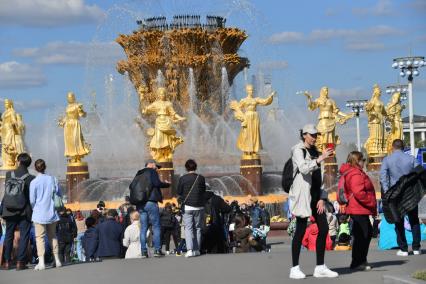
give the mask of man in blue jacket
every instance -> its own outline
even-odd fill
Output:
[[[122,241],[124,232],[124,228],[121,224],[117,222],[118,213],[115,209],[110,209],[107,213],[105,221],[97,225],[98,237],[98,241],[97,256],[101,258],[118,258],[122,256]]]
[[[161,188],[168,188],[171,184],[168,182],[162,182],[159,178],[157,171],[160,167],[154,159],[148,159],[145,165],[145,168],[137,172],[136,176],[143,174],[150,174],[151,191],[147,202],[143,204],[138,205],[136,209],[140,212],[141,220],[141,233],[140,237],[142,254],[142,258],[147,258],[148,254],[147,241],[146,237],[149,223],[152,225],[153,233],[154,255],[156,257],[160,257],[164,255],[161,250],[161,228],[160,215],[158,203],[163,201],[163,198]]]
[[[392,142],[393,153],[383,159],[380,174],[380,180],[383,192],[388,191],[392,186],[396,184],[401,177],[410,173],[411,173],[418,164],[417,160],[413,156],[406,154],[402,151],[404,148],[404,144],[401,139],[397,139]],[[413,241],[412,246],[414,255],[418,255],[421,253],[420,246],[421,237],[419,220],[418,215],[418,207],[417,207],[407,214],[408,216],[413,236]],[[397,237],[397,242],[400,248],[400,249],[397,253],[398,256],[408,256],[408,247],[405,234],[404,221],[404,216],[402,216],[401,221],[395,223],[395,229]]]

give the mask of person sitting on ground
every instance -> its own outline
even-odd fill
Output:
[[[142,256],[141,252],[140,233],[140,214],[135,209],[130,215],[130,219],[132,223],[125,229],[123,241],[123,246],[127,248],[125,256],[126,259],[135,258],[141,258]]]
[[[326,217],[327,215],[327,220],[329,228],[329,235],[332,241],[333,248],[335,246],[336,242],[337,235],[338,229],[338,222],[337,217],[333,214],[335,209],[333,205],[330,202],[328,206],[326,206],[327,210]]]
[[[235,253],[242,253],[249,252],[252,250],[258,251],[261,246],[255,239],[252,234],[252,230],[248,226],[248,217],[242,214],[237,214],[234,219],[235,227],[233,233],[234,239],[236,244],[236,248]]]
[[[56,232],[58,240],[59,257],[62,263],[71,263],[71,248],[73,244],[74,239],[77,235],[77,228],[75,223],[67,213],[66,209],[67,208],[63,207],[58,210],[59,216],[59,220],[56,226]]]
[[[96,224],[96,219],[92,217],[88,217],[85,222],[87,230],[84,233],[84,235],[82,239],[82,243],[84,251],[85,256],[85,260],[91,262],[96,260],[97,256],[97,252],[99,241],[99,235],[97,230],[95,226]]]
[[[175,248],[177,248],[179,244],[179,238],[177,234],[178,233],[176,229],[178,224],[177,220],[172,210],[172,206],[171,203],[167,202],[163,210],[160,214],[160,218],[162,231],[162,241],[165,245],[166,253],[168,256],[170,253],[170,241],[171,237],[173,237],[174,245],[175,243]]]
[[[310,251],[316,251],[316,243],[319,231],[318,226],[315,221],[315,218],[311,216],[310,219],[311,224],[308,226],[305,233],[302,241],[302,245],[308,249]],[[326,250],[332,250],[333,248],[332,241],[329,235],[327,235],[326,240]]]
[[[339,226],[339,230],[337,238],[337,245],[335,246],[335,250],[351,250],[351,243],[350,245],[351,240],[349,224],[348,217],[347,215],[340,215],[339,218],[340,225]]]
[[[120,258],[122,255],[122,249],[123,229],[122,225],[117,222],[118,216],[117,210],[111,209],[107,210],[106,220],[96,226],[99,234],[99,242],[97,254],[100,258]]]

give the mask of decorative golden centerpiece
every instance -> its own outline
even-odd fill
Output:
[[[129,35],[120,35],[116,40],[123,48],[128,59],[117,62],[117,70],[122,74],[127,73],[135,88],[138,92],[141,106],[153,103],[156,99],[156,87],[165,87],[169,96],[169,100],[173,103],[177,102],[182,111],[188,111],[191,103],[188,91],[189,81],[189,68],[193,69],[196,86],[197,104],[193,106],[193,110],[203,118],[208,118],[212,112],[221,113],[227,103],[220,93],[221,87],[222,68],[226,68],[230,85],[236,75],[246,67],[249,66],[248,59],[240,57],[237,52],[241,45],[247,37],[245,32],[236,28],[225,28],[225,18],[214,16],[207,16],[207,24],[201,24],[199,15],[178,15],[168,24],[165,17],[148,18],[138,22],[140,28]],[[159,69],[164,76],[164,86],[158,86],[157,77]]]

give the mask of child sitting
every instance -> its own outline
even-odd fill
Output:
[[[315,218],[311,216],[310,219],[311,224],[307,227],[305,234],[302,241],[302,245],[311,251],[316,251],[316,243],[319,231],[318,226],[315,221]],[[329,234],[327,232],[326,241],[326,250],[332,250],[333,246],[332,241]]]
[[[341,215],[339,218],[340,225],[339,227],[339,231],[337,240],[337,244],[335,248],[335,250],[351,250],[351,246],[350,241],[351,243],[350,231],[348,219],[348,215]]]
[[[237,214],[234,219],[235,225],[233,233],[234,239],[237,245],[236,248],[236,253],[250,252],[252,249],[256,251],[262,251],[262,246],[261,244],[252,233],[252,229],[247,226],[248,222],[247,217],[241,214]]]
[[[86,260],[87,261],[92,262],[98,259],[97,256],[97,251],[99,240],[98,232],[95,226],[96,222],[96,219],[92,217],[88,217],[85,222],[87,229],[83,237],[82,242],[85,254]]]

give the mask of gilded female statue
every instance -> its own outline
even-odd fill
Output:
[[[317,148],[321,153],[327,146],[327,144],[339,145],[340,141],[339,136],[335,134],[336,123],[344,124],[348,120],[354,116],[354,114],[346,114],[340,111],[336,104],[334,100],[330,99],[329,96],[328,87],[322,87],[319,98],[314,101],[312,100],[312,96],[306,92],[304,94],[308,100],[308,108],[312,111],[318,108],[319,110],[317,129],[319,133],[316,144]]]
[[[259,159],[258,152],[262,149],[262,145],[260,133],[260,121],[259,116],[256,110],[258,104],[264,106],[272,104],[274,92],[268,97],[264,99],[259,97],[253,98],[253,86],[249,84],[246,87],[247,97],[243,98],[240,102],[234,101],[230,101],[230,107],[234,112],[234,117],[241,122],[241,130],[237,142],[237,146],[243,153],[242,158],[243,160],[252,159]]]
[[[25,151],[24,140],[23,138],[25,134],[25,126],[23,122],[22,116],[21,114],[17,114],[16,119],[17,117],[16,124],[16,129],[15,140],[17,151],[18,153],[22,153]]]
[[[387,136],[386,140],[387,146],[387,152],[390,153],[392,149],[392,142],[396,139],[403,139],[403,127],[401,113],[405,109],[405,105],[401,104],[401,95],[398,91],[392,95],[391,100],[386,107],[387,119],[391,125],[391,129]]]
[[[81,163],[82,158],[87,155],[91,152],[90,145],[86,143],[83,137],[81,126],[79,121],[80,117],[85,117],[86,113],[83,109],[83,105],[76,102],[74,93],[70,91],[67,95],[67,100],[68,104],[65,112],[65,116],[60,119],[58,123],[59,126],[64,128],[64,139],[65,149],[64,156],[68,158],[69,163]]]
[[[365,143],[365,147],[367,152],[370,157],[379,156],[384,156],[386,153],[385,126],[384,122],[387,116],[386,110],[384,104],[380,99],[381,95],[381,91],[379,86],[376,83],[373,88],[373,92],[372,97],[366,104],[365,109],[368,119],[369,137]]]
[[[175,123],[186,120],[186,118],[179,116],[175,111],[171,102],[166,99],[166,89],[162,87],[157,89],[157,100],[152,103],[143,109],[141,114],[145,115],[156,114],[155,127],[148,129],[148,135],[152,137],[149,145],[152,157],[158,162],[171,162],[173,158],[173,153],[177,146],[183,143],[183,138],[176,136],[176,130],[172,127]]]
[[[17,167],[16,160],[17,155],[18,155],[24,151],[23,142],[17,142],[17,135],[19,135],[19,127],[18,123],[19,119],[17,114],[14,109],[13,103],[10,99],[5,99],[4,102],[5,111],[2,115],[1,131],[2,149],[2,159],[3,165],[2,169],[7,170],[15,169]]]

